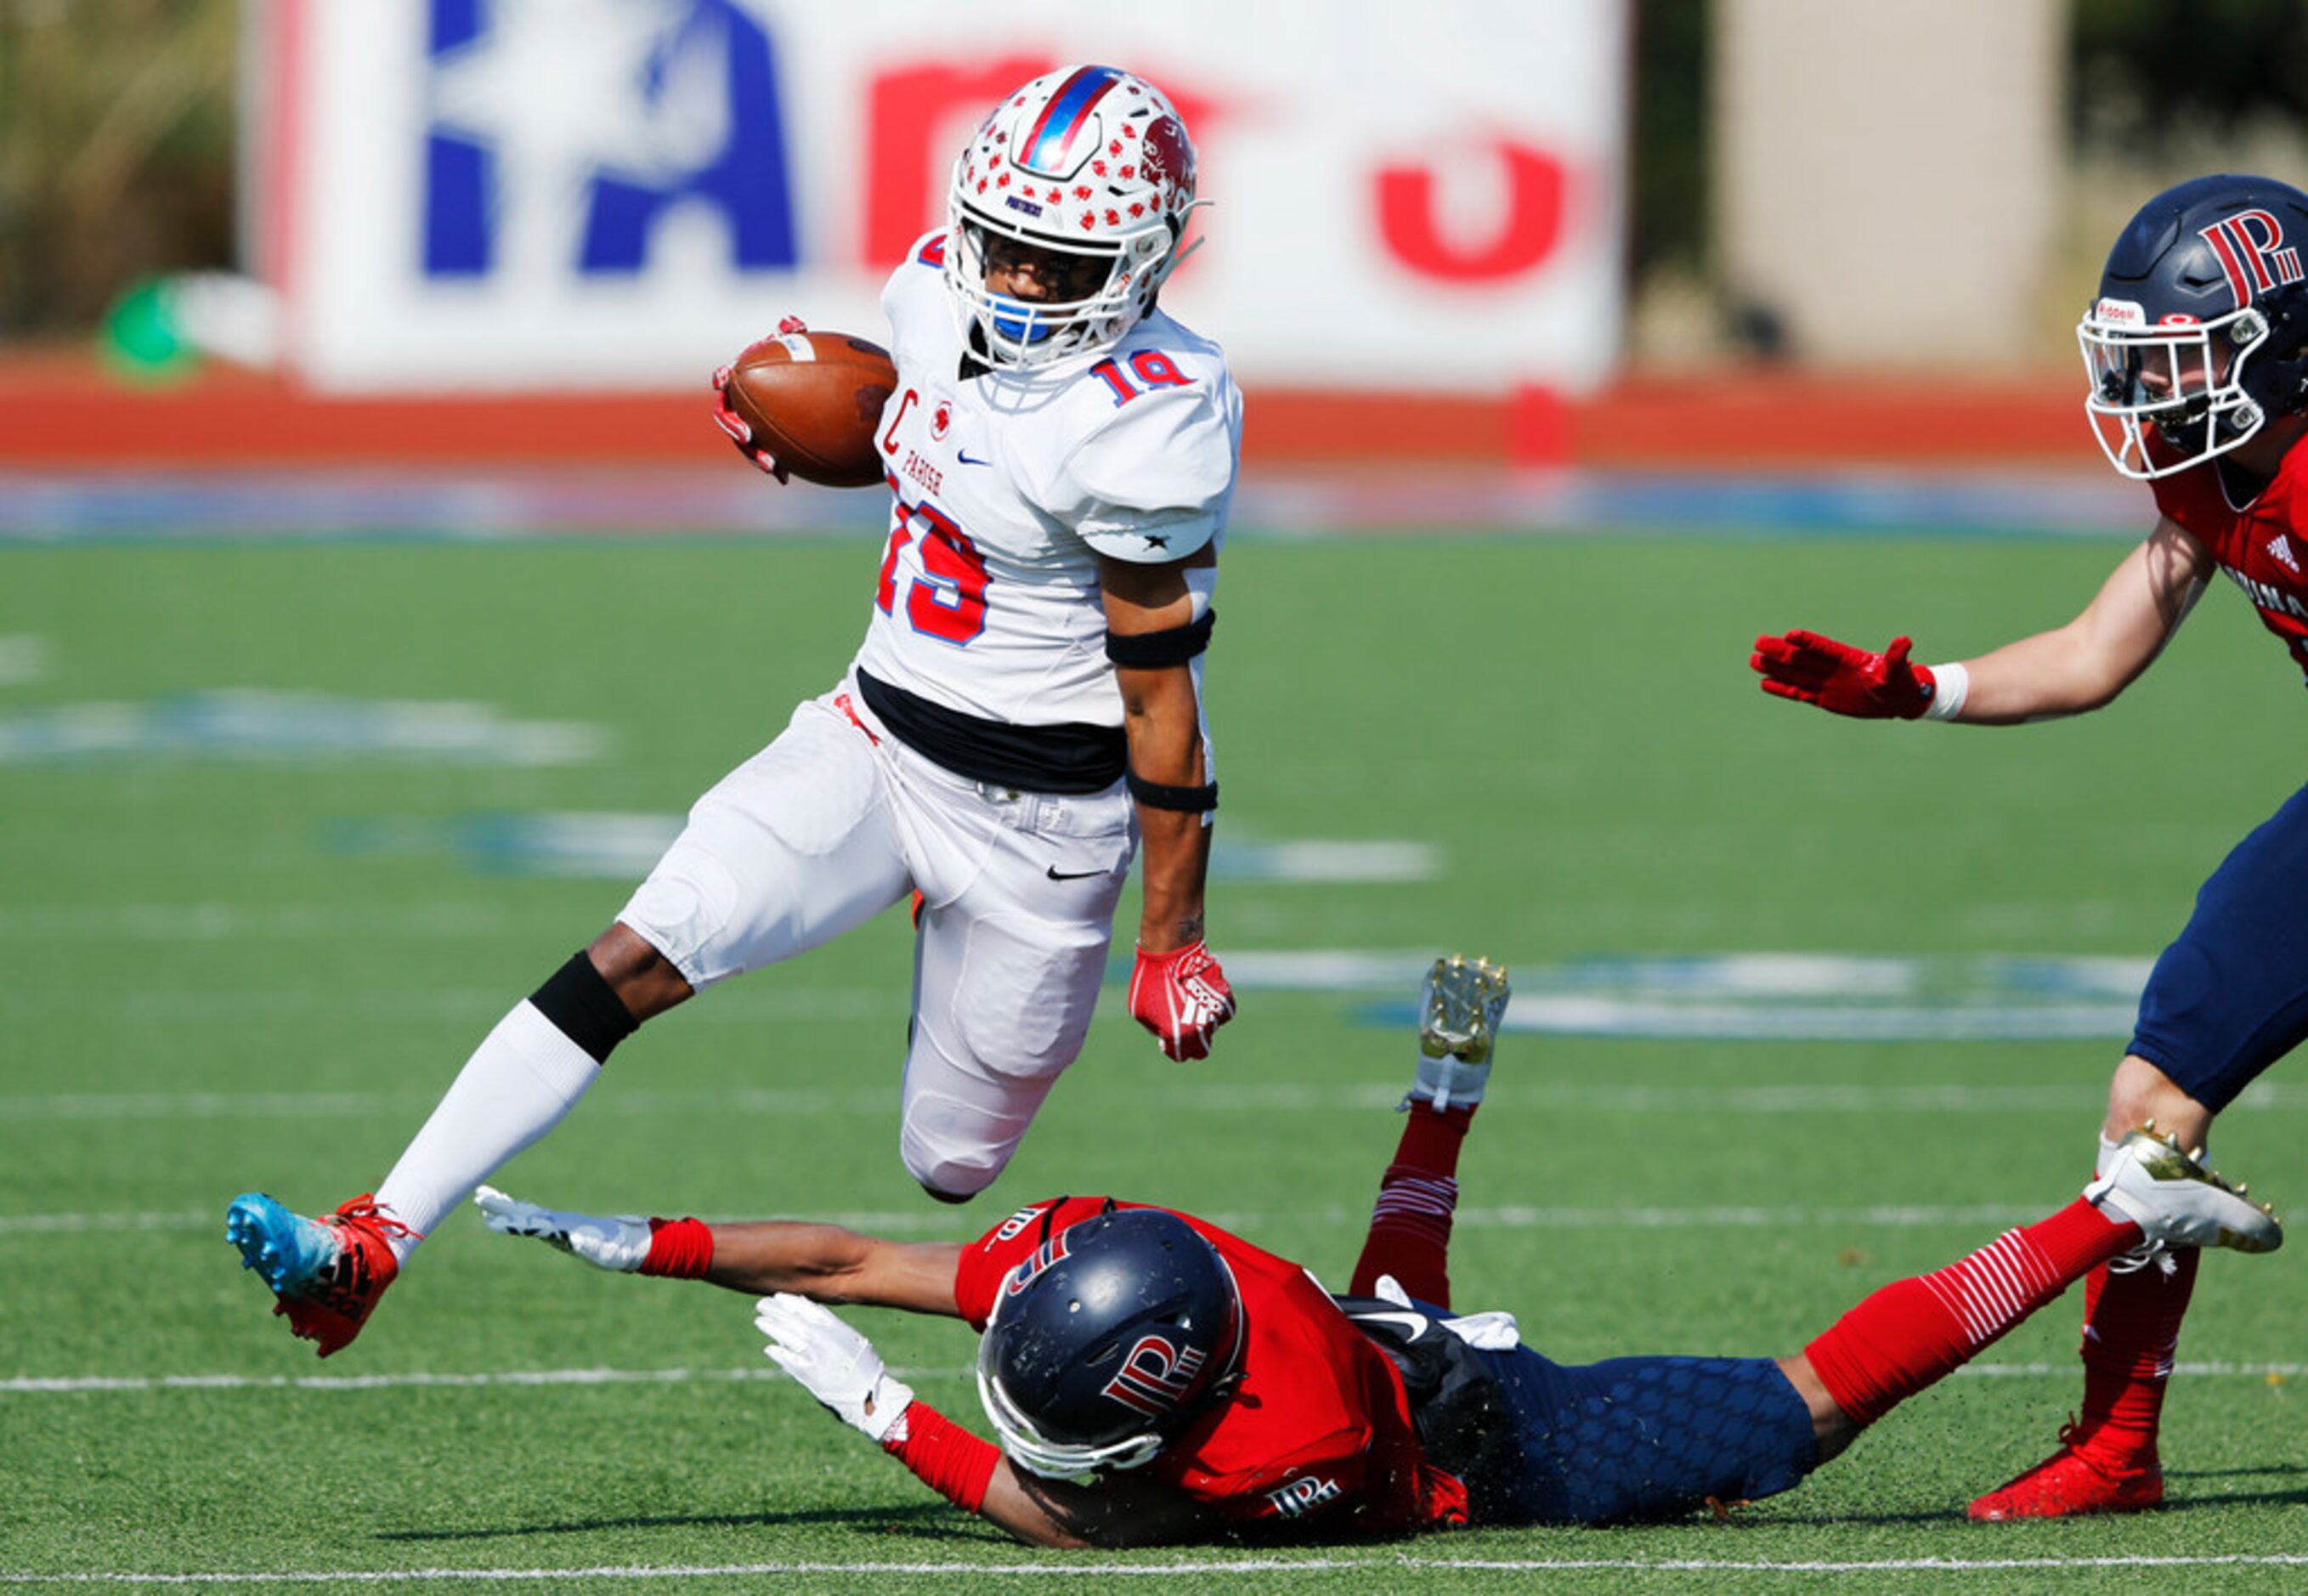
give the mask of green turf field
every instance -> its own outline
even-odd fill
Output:
[[[426,1246],[358,1345],[317,1365],[221,1239],[225,1203],[250,1186],[312,1210],[375,1183],[485,1029],[615,912],[628,882],[496,871],[427,840],[476,815],[675,813],[837,675],[864,620],[874,550],[857,541],[78,548],[0,552],[0,1576],[357,1575],[443,1591],[514,1570],[496,1589],[1034,1588],[1129,1562],[1158,1590],[1769,1587],[2070,1587],[2082,1580],[2295,1589],[2308,1549],[2302,1256],[2209,1259],[2185,1337],[2175,1389],[2166,1437],[2175,1511],[2137,1521],[1971,1527],[1964,1502],[2045,1451],[2077,1394],[2074,1302],[2059,1303],[1790,1495],[1714,1521],[1609,1531],[1494,1531],[1389,1545],[1073,1557],[1023,1550],[946,1507],[766,1369],[744,1300],[694,1285],[610,1278],[459,1217]],[[1219,884],[1210,916],[1215,950],[1479,950],[1524,968],[1588,956],[1774,952],[2149,956],[2179,927],[2200,876],[2302,780],[2300,690],[2278,648],[2223,587],[2152,676],[2106,715],[2017,731],[1853,724],[1765,700],[1744,664],[1755,632],[1805,624],[1875,644],[1906,628],[1926,660],[1963,655],[2072,613],[2121,554],[2114,542],[1431,538],[1233,547],[1210,683],[1231,839],[1423,841],[1440,851],[1432,880]],[[1512,1037],[1467,1155],[1454,1273],[1464,1306],[1509,1306],[1551,1355],[1789,1352],[1874,1285],[1941,1264],[2077,1189],[2117,1041],[1784,1042]],[[909,949],[895,914],[833,948],[716,992],[630,1041],[569,1123],[499,1177],[518,1195],[602,1210],[852,1216],[910,1237],[966,1237],[1027,1198],[1101,1188],[1209,1212],[1342,1284],[1396,1122],[1375,1105],[1407,1075],[1408,1043],[1339,992],[1251,989],[1210,1062],[1168,1065],[1108,996],[1082,1059],[994,1193],[960,1214],[933,1207],[904,1177],[893,1144]],[[2308,1213],[2298,1076],[2278,1070],[2269,1094],[2224,1121],[2218,1162]],[[864,1312],[856,1319],[928,1398],[977,1424],[964,1328]],[[390,702],[487,705],[487,722],[361,711],[404,746],[328,746],[351,710]],[[177,695],[268,689],[266,730]],[[475,747],[590,756],[522,766],[442,755]]]

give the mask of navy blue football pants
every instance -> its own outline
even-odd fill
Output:
[[[2142,997],[2130,1052],[2154,1064],[2191,1096],[2216,1112],[2224,1109],[2267,1066],[2308,1039],[2308,788],[2304,788],[2236,846],[2200,889],[2190,921],[2157,962]]]
[[[1624,1358],[1583,1366],[1563,1366],[1520,1347],[1477,1354],[1501,1382],[1520,1438],[1522,1468],[1477,1502],[1477,1523],[1606,1523],[1679,1515],[1714,1499],[1724,1504],[1757,1499],[1792,1488],[1817,1464],[1809,1410],[1784,1375],[1770,1359],[1658,1357]]]
[[[1504,1504],[1483,1515],[1485,1522],[1607,1522],[1684,1514],[1708,1500],[1756,1499],[1793,1488],[1817,1462],[1807,1409],[1771,1360],[1640,1357],[1566,1367],[1524,1349],[1479,1354],[1502,1382],[1521,1445],[1523,1467]],[[2304,788],[2236,846],[2200,889],[2190,921],[2157,961],[2143,994],[2130,1051],[2154,1065],[2215,1113],[2224,1109],[2269,1065],[2308,1040],[2308,788]]]

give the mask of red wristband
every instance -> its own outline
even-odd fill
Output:
[[[711,1264],[713,1249],[710,1226],[694,1218],[668,1221],[652,1217],[650,1251],[637,1270],[640,1274],[689,1279],[702,1278]]]
[[[934,1409],[918,1399],[912,1402],[883,1441],[883,1449],[901,1461],[914,1474],[952,1504],[973,1514],[980,1512],[1001,1453],[997,1447],[948,1420]]]

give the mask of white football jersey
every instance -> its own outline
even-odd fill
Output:
[[[1238,467],[1241,402],[1219,347],[1156,309],[1112,348],[1044,369],[961,375],[966,347],[943,281],[943,233],[917,241],[883,293],[899,381],[881,416],[880,443],[895,503],[868,630],[855,663],[874,677],[952,710],[1002,723],[1120,725],[1123,708],[1106,650],[1098,554],[1145,564],[1175,561],[1221,539]]]

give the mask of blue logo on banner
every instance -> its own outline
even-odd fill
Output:
[[[762,26],[730,0],[430,0],[430,101],[425,165],[423,271],[430,278],[482,277],[511,263],[594,275],[633,275],[643,271],[665,219],[702,207],[719,214],[737,270],[791,268],[798,260],[774,47]]]

